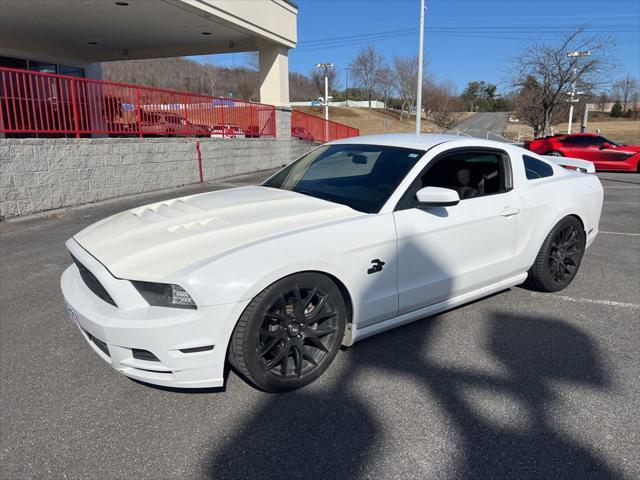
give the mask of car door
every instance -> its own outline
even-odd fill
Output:
[[[626,152],[622,149],[618,149],[615,145],[604,137],[600,136],[591,137],[589,147],[585,149],[583,159],[594,162],[597,168],[607,170],[618,170],[628,168],[625,162],[629,156],[629,152]]]
[[[612,145],[607,139],[601,136],[589,135],[575,135],[577,136],[567,137],[562,140],[563,145],[562,152],[565,156],[575,158],[586,160],[593,162],[598,169],[614,170],[625,169],[624,161],[629,156],[621,152],[616,150],[615,147],[610,148],[606,145]]]
[[[510,160],[506,152],[493,149],[458,149],[440,155],[433,159],[407,190],[394,212],[398,242],[398,278],[399,314],[406,313],[489,285],[509,277],[513,262],[516,227],[515,216],[520,212],[521,200],[512,187],[512,173]],[[463,198],[455,207],[421,208],[415,205],[415,192],[426,185],[456,189]],[[487,179],[493,167],[498,175]]]
[[[587,160],[593,153],[598,151],[597,147],[592,144],[592,137],[578,135],[564,137],[561,141],[562,146],[561,151],[564,156]]]

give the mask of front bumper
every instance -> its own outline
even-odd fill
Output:
[[[190,310],[140,305],[137,299],[129,304],[132,308],[115,307],[96,296],[85,284],[76,265],[72,265],[63,272],[61,286],[71,319],[76,323],[85,339],[96,353],[116,370],[129,377],[145,382],[168,387],[194,388],[223,387],[227,345],[236,322],[248,302],[205,307]],[[107,269],[76,245],[72,252],[101,282],[111,294]],[[150,352],[158,361],[133,357],[140,349]],[[111,277],[115,283],[123,281]],[[212,345],[212,349],[203,349]]]

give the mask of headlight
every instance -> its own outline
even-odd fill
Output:
[[[178,308],[195,309],[197,308],[196,304],[187,292],[183,288],[178,285],[135,281],[130,281],[133,285],[148,303],[152,306],[157,306]]]

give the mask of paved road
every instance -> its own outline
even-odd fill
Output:
[[[491,140],[508,141],[502,137],[503,130],[508,120],[509,113],[505,112],[478,112],[451,129],[448,133],[457,133],[480,138],[487,138]]]
[[[84,226],[125,208],[174,195],[166,192],[75,209],[54,216],[0,225],[0,330],[0,453],[0,478],[141,479],[397,478],[446,479],[517,478],[640,479],[640,383],[639,372],[640,304],[640,175],[603,174],[606,196],[601,234],[585,258],[579,276],[569,288],[559,294],[536,294],[520,287],[368,339],[340,353],[324,377],[303,390],[284,395],[270,395],[255,391],[231,371],[225,389],[193,393],[156,388],[131,381],[107,367],[90,349],[66,317],[58,286],[59,276],[70,261],[62,242]]]

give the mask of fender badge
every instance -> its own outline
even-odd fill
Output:
[[[379,259],[375,259],[371,261],[372,265],[367,271],[368,274],[372,274],[381,271],[382,269],[385,264],[385,262],[383,262]]]

